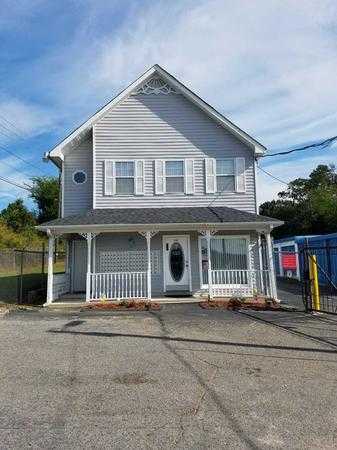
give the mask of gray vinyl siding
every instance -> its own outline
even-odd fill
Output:
[[[151,241],[151,250],[160,250],[160,267],[159,274],[152,276],[152,293],[154,297],[164,295],[163,255],[163,236],[188,234],[190,238],[191,267],[192,291],[193,294],[200,292],[200,278],[199,255],[199,234],[192,231],[188,233],[176,232],[161,232],[154,236]],[[97,236],[96,241],[96,262],[95,271],[100,273],[100,252],[109,250],[112,251],[131,251],[142,250],[146,251],[146,239],[137,233],[106,233]],[[240,235],[245,234],[250,235],[251,249],[251,265],[252,269],[258,269],[258,251],[256,243],[256,232],[229,232],[217,234],[222,235]]]
[[[63,176],[64,188],[64,199],[63,201],[64,217],[84,212],[87,210],[92,208],[92,188],[93,184],[92,169],[93,162],[92,149],[92,138],[89,138],[88,140],[80,144],[65,155],[64,162],[64,172]],[[78,170],[82,170],[86,172],[87,176],[87,181],[83,184],[75,184],[73,181],[73,173]]]
[[[245,157],[246,193],[226,193],[216,197],[213,206],[227,206],[255,213],[255,188],[253,151],[212,120],[196,106],[179,94],[131,96],[109,111],[94,125],[96,171],[95,208],[120,208],[131,207],[140,208],[144,207],[207,206],[214,198],[216,194],[205,194],[204,157],[220,158]],[[104,196],[104,163],[105,159],[145,159],[145,194],[141,196]],[[154,159],[177,159],[193,158],[195,162],[195,195],[176,194],[156,195],[154,191]]]

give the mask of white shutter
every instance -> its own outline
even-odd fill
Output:
[[[145,178],[144,174],[145,168],[145,162],[142,160],[136,160],[135,163],[135,194],[138,195],[144,195],[145,185],[144,187],[145,182]]]
[[[241,157],[237,157],[239,158],[235,158],[235,182],[236,192],[245,192],[245,158]]]
[[[104,194],[107,195],[113,195],[115,194],[115,190],[114,165],[114,161],[106,160],[104,162]]]
[[[206,189],[206,193],[215,193],[216,191],[216,160],[213,158],[206,158],[205,161],[205,169]]]
[[[165,168],[165,161],[161,160],[155,160],[155,193],[161,195],[165,193],[166,189]]]
[[[194,160],[192,159],[186,159],[185,162],[185,169],[184,173],[185,185],[185,193],[188,194],[194,194]]]

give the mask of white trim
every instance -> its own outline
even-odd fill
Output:
[[[86,171],[82,169],[77,169],[79,170],[75,170],[72,174],[72,180],[75,185],[82,185],[86,184],[87,180],[87,175]],[[85,175],[85,179],[84,182],[80,183],[76,182],[74,178],[77,173],[81,173]]]
[[[73,238],[72,243],[72,249],[71,266],[71,293],[75,292],[74,291],[74,276],[75,258],[74,254],[75,248],[75,243],[74,245],[75,240]]]
[[[96,207],[96,128],[94,124],[93,127],[92,133],[93,139],[93,152],[92,179],[92,184],[93,182],[92,188],[93,196],[93,200],[92,205],[93,203],[93,209],[97,208]],[[105,171],[104,166],[104,162],[103,164],[103,176],[104,178]]]
[[[253,150],[256,155],[261,155],[265,152],[266,148],[261,144],[238,127],[209,105],[158,65],[156,64],[148,70],[136,80],[92,116],[69,135],[48,153],[49,158],[58,158],[63,159],[63,152],[64,148],[82,134],[87,132],[106,112],[127,97],[153,75],[157,74],[196,105],[224,128],[229,131]]]
[[[190,234],[186,234],[178,235],[173,234],[171,235],[162,235],[162,246],[163,254],[162,252],[163,259],[162,263],[163,271],[163,292],[166,293],[166,283],[165,262],[166,251],[165,246],[165,238],[175,238],[177,239],[182,238],[186,238],[187,236],[187,247],[189,263],[189,268],[188,272],[189,276],[189,284],[190,292],[192,292],[192,286],[191,265],[191,251],[190,238]]]
[[[185,177],[185,161],[187,161],[183,158],[175,158],[171,159],[166,159],[162,160],[164,164],[164,172],[163,170],[164,178],[164,185],[165,189],[164,190],[164,194],[173,195],[186,194],[185,189],[185,182],[186,184]],[[167,178],[183,178],[183,191],[181,192],[167,192]],[[167,175],[166,168],[166,163],[169,162],[182,162],[183,168],[183,175]]]
[[[65,164],[63,160],[62,162],[61,167],[61,216],[63,219],[64,215],[64,203],[65,185],[65,176],[64,172],[65,168]]]
[[[236,185],[237,185],[236,176],[236,159],[237,158],[234,157],[230,158],[216,158],[215,161],[215,192],[216,194],[229,193],[233,193],[237,192]],[[234,189],[231,191],[219,191],[218,188],[218,176],[221,177],[225,177],[225,176],[234,178]],[[218,161],[232,161],[233,163],[233,173],[231,174],[219,174],[217,173]]]
[[[215,228],[219,230],[225,230],[240,231],[244,230],[257,231],[264,231],[272,229],[274,226],[278,226],[284,223],[280,221],[273,222],[244,222],[204,223],[170,223],[148,224],[104,224],[70,225],[56,225],[36,226],[35,228],[41,231],[46,231],[49,229],[56,233],[63,234],[76,232],[101,231],[99,232],[141,231],[155,228],[159,231],[186,231],[197,230],[207,227]]]
[[[254,193],[255,207],[255,211],[257,215],[258,213],[258,208],[257,191],[257,174],[256,167],[257,165],[256,158],[254,158],[253,168],[254,184]]]
[[[211,235],[210,239],[219,239],[223,238],[230,239],[244,239],[246,240],[247,250],[247,255],[248,263],[247,270],[252,270],[251,267],[251,251],[250,246],[251,236],[249,235],[231,235],[221,234]],[[206,289],[208,288],[208,284],[203,284],[202,273],[202,264],[201,243],[201,239],[205,239],[205,236],[198,236],[198,244],[199,266],[200,289]]]

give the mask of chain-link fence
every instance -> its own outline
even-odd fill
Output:
[[[20,250],[0,250],[0,302],[10,302],[22,304],[37,304],[44,303],[46,297],[47,275],[47,253],[44,248],[40,251]],[[61,273],[65,271],[65,254],[61,252],[54,252],[54,273]]]

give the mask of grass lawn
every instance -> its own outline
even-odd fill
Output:
[[[15,270],[9,270],[0,272],[0,302],[15,303],[17,302],[17,297],[19,288],[20,278]],[[46,281],[46,272],[47,268],[46,266],[44,275],[41,274],[41,264],[27,268],[26,266],[22,279],[23,293],[27,292],[31,290],[35,290],[41,288]],[[54,264],[54,273],[61,273],[65,271],[64,261],[59,261]]]

